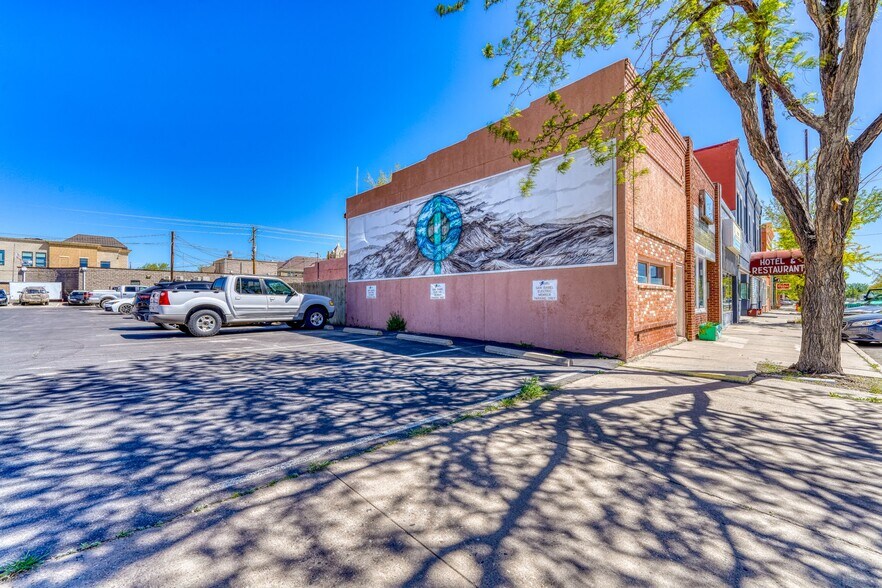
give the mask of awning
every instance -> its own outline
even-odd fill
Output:
[[[803,256],[799,249],[788,250],[766,251],[752,253],[750,257],[750,274],[756,276],[800,275],[805,273],[805,264]]]

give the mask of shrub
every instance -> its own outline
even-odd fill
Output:
[[[393,312],[387,321],[387,331],[405,331],[407,326],[406,320],[397,312]]]

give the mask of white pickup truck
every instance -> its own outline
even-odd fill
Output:
[[[176,325],[182,332],[199,337],[214,336],[222,327],[277,322],[283,322],[294,328],[304,326],[314,329],[322,328],[335,312],[334,301],[324,296],[298,293],[287,284],[278,278],[247,275],[232,275],[215,279],[210,290],[163,289],[152,292],[150,302],[148,320],[154,323]]]

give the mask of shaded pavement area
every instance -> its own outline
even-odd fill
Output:
[[[117,586],[380,586],[533,585],[666,586],[835,585],[871,586],[882,584],[882,405],[834,398],[819,384],[760,378],[749,386],[623,368],[570,385],[547,400],[469,420],[334,464],[322,471],[294,479],[67,558],[52,561],[14,584],[25,586],[86,585]]]
[[[744,317],[742,322],[727,327],[718,341],[695,340],[683,342],[631,362],[629,366],[639,369],[648,369],[684,375],[698,375],[736,382],[749,382],[758,372],[758,364],[765,363],[786,367],[793,365],[798,360],[801,341],[801,325],[796,322],[800,314],[790,311],[772,311],[757,317]],[[854,344],[843,342],[841,347],[842,367],[847,375],[866,377],[882,377],[874,361]]]

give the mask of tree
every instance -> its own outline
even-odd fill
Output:
[[[549,87],[565,79],[570,63],[626,40],[634,41],[636,77],[626,91],[586,113],[569,110],[554,91],[547,98],[555,111],[536,136],[522,139],[513,123],[518,111],[490,127],[493,134],[513,144],[513,158],[531,163],[534,174],[539,163],[554,152],[567,154],[587,146],[599,161],[615,157],[627,162],[644,149],[641,139],[651,128],[655,109],[673,96],[701,71],[713,74],[738,107],[749,151],[767,178],[806,260],[802,343],[796,369],[816,373],[841,372],[840,333],[845,287],[843,258],[855,208],[862,157],[882,132],[882,112],[860,130],[853,119],[857,84],[868,38],[880,0],[693,0],[484,0],[485,10],[509,1],[517,4],[515,28],[511,34],[484,49],[485,57],[501,57],[505,63],[494,87],[512,78],[521,78],[515,98],[537,85]],[[778,137],[779,110],[819,135],[818,168],[826,171],[814,177],[814,209],[809,207],[787,167]],[[815,74],[821,101],[812,93],[800,95],[794,80]],[[464,9],[469,0],[438,5],[437,12],[442,16]],[[798,7],[805,11],[811,31],[798,28],[795,12]],[[617,137],[615,153],[608,147],[608,137]],[[564,172],[570,161],[566,156],[559,168]],[[816,38],[816,48],[809,49],[811,37]],[[523,188],[530,189],[530,175]]]
[[[392,179],[393,172],[399,171],[401,168],[400,164],[396,164],[393,170],[388,175],[381,169],[376,179],[375,180],[369,172],[366,175],[365,179],[371,189],[383,185],[388,184]]]
[[[862,297],[866,293],[869,288],[869,285],[865,283],[847,283],[845,293],[847,299],[857,299]]]
[[[142,265],[142,269],[147,270],[162,271],[166,271],[170,269],[169,264],[164,262],[158,263],[153,262]]]

